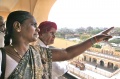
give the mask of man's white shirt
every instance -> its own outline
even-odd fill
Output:
[[[5,34],[4,33],[0,31],[0,47],[4,47],[4,36]],[[0,75],[1,73],[1,68],[2,58],[2,54],[0,50]]]
[[[4,33],[0,31],[0,47],[4,47],[4,38],[5,34]]]
[[[63,61],[61,62],[52,62],[52,79],[59,79],[57,78],[61,76],[67,72],[67,61]],[[45,45],[39,38],[35,44],[36,45],[41,45],[39,46],[43,47],[49,48],[49,46]]]

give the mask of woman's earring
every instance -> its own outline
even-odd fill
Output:
[[[19,28],[17,31],[18,32],[20,32]]]

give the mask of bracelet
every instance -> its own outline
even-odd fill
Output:
[[[95,41],[94,38],[91,38],[92,45],[94,45]]]

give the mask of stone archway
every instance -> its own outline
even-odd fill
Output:
[[[114,68],[114,70],[117,70],[119,68],[118,65],[115,65]]]
[[[101,60],[100,62],[100,66],[104,66],[104,61]]]
[[[108,61],[108,66],[106,67],[110,68],[113,68],[113,63],[109,62]]]
[[[86,56],[84,56],[84,61],[86,61]]]
[[[56,1],[57,0],[37,0],[36,4],[34,8],[33,15],[36,19],[38,23],[38,24],[43,21],[48,20],[48,16],[50,11],[52,7]]]
[[[6,21],[6,19],[7,17],[10,12],[17,10],[24,10],[30,12],[35,18],[38,24],[43,21],[48,20],[48,16],[50,11],[52,7],[56,1],[57,0],[9,0],[11,1],[4,0],[0,0],[0,2],[4,5],[0,6],[0,15],[4,17]]]
[[[90,63],[91,61],[91,56],[89,59]]]
[[[97,59],[93,58],[93,62],[92,60],[93,63],[97,63]]]

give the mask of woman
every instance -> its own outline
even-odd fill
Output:
[[[70,59],[80,54],[93,45],[94,43],[102,41],[102,40],[111,38],[111,36],[106,34],[114,27],[108,29],[100,34],[93,37],[83,42],[83,43],[72,46],[65,49],[52,49],[40,47],[41,46],[37,45],[34,47],[29,45],[29,43],[36,41],[38,37],[38,32],[41,31],[37,28],[37,24],[35,19],[29,12],[25,11],[15,11],[13,12],[12,12],[8,15],[6,23],[6,32],[7,30],[5,37],[5,45],[4,49],[6,53],[6,65],[5,78],[10,79],[51,79],[51,72],[52,60],[55,61],[61,61]],[[46,63],[46,68],[44,70],[43,65],[42,62]],[[11,45],[10,43],[10,38],[12,41]],[[44,71],[44,73],[43,74],[43,69]]]

